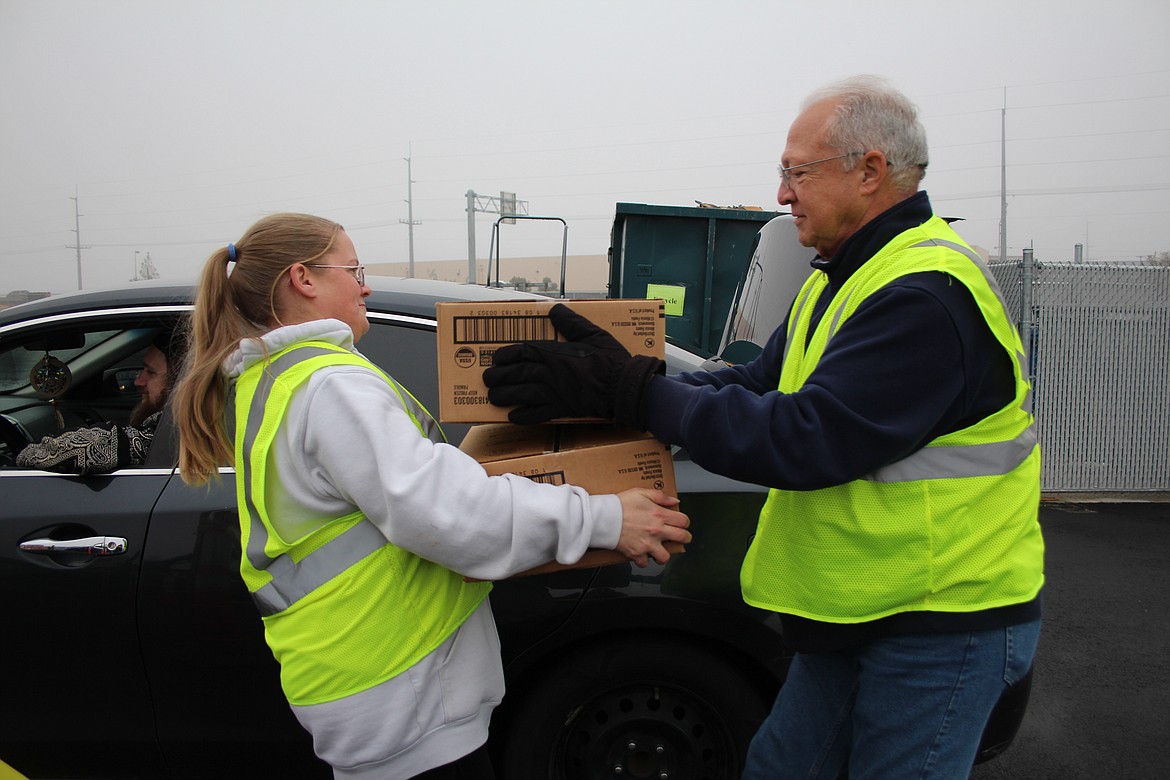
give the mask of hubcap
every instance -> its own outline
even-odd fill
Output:
[[[585,704],[566,725],[561,738],[565,750],[564,779],[569,780],[676,780],[726,777],[732,748],[725,728],[709,706],[686,690],[647,684],[604,693]]]

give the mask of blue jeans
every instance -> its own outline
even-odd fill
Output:
[[[969,777],[985,725],[993,708],[1006,687],[1022,679],[1030,669],[1039,639],[1041,620],[1006,628],[960,633],[926,634],[887,637],[836,653],[797,654],[772,711],[750,743],[743,780],[835,780],[846,766],[850,780],[953,780]]]

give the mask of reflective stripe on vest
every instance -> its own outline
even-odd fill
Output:
[[[878,482],[904,482],[935,479],[993,476],[1009,473],[1025,461],[1036,445],[1036,436],[1033,424],[1013,440],[982,444],[926,447],[902,459],[872,472],[861,479]]]
[[[335,354],[342,350],[313,346],[301,346],[279,355],[263,373],[253,395],[247,415],[247,428],[244,433],[242,462],[236,465],[243,470],[244,499],[249,519],[249,533],[245,555],[254,569],[267,572],[273,579],[251,595],[262,616],[267,616],[282,612],[298,600],[343,572],[387,543],[386,537],[375,525],[365,518],[298,562],[285,553],[273,559],[265,553],[268,535],[253,496],[252,450],[264,418],[264,410],[278,377],[301,362],[320,356]],[[401,398],[410,416],[423,435],[441,433],[437,427],[424,425],[419,419],[432,420],[418,402],[395,381],[384,375]]]

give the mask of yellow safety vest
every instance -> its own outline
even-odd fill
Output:
[[[790,313],[779,391],[796,393],[812,373],[834,333],[870,295],[901,276],[924,271],[942,271],[967,287],[1014,367],[1015,395],[1010,404],[967,428],[940,436],[913,454],[850,483],[812,491],[771,490],[740,574],[744,601],[761,608],[827,622],[856,624],[907,611],[970,612],[1027,602],[1037,595],[1043,583],[1043,543],[1038,518],[1041,464],[1021,341],[986,265],[941,219],[934,218],[897,236],[848,279],[834,297],[808,340],[814,304],[827,285],[827,275],[817,271],[804,285]]]
[[[267,642],[280,664],[282,688],[291,704],[304,705],[331,701],[365,690],[400,674],[436,648],[464,622],[490,592],[490,583],[467,583],[462,576],[390,543],[377,527],[359,511],[339,517],[322,518],[315,530],[298,539],[284,539],[276,532],[268,514],[265,489],[269,451],[295,390],[320,367],[358,364],[381,375],[403,401],[422,436],[432,419],[407,391],[362,356],[325,342],[307,341],[292,346],[248,368],[235,383],[235,445],[237,495],[242,541],[241,574],[263,618]]]

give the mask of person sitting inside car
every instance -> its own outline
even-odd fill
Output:
[[[132,411],[126,424],[107,422],[101,425],[77,428],[27,445],[16,457],[16,466],[80,475],[108,473],[122,468],[143,465],[152,442],[169,392],[181,363],[181,356],[170,331],[162,331],[144,354],[142,369],[133,383],[141,391],[141,398]]]

